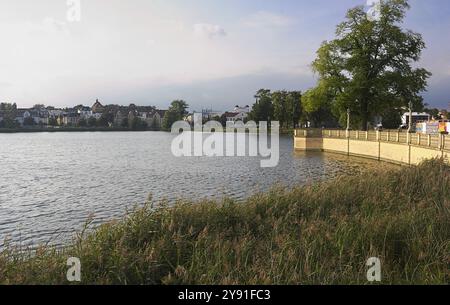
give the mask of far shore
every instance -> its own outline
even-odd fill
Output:
[[[36,133],[43,132],[47,133],[47,132],[51,133],[58,132],[131,132],[154,131],[161,131],[159,130],[150,130],[152,129],[144,130],[136,130],[125,128],[108,128],[103,128],[20,128],[10,129],[0,128],[0,133]]]
[[[23,133],[44,133],[67,132],[143,132],[147,131],[160,132],[170,132],[165,130],[149,129],[143,129],[135,130],[127,128],[110,128],[106,127],[102,128],[81,128],[77,127],[71,128],[63,127],[65,128],[13,128],[15,129],[0,128],[0,134]],[[294,129],[281,129],[280,132],[281,135],[294,135]],[[226,132],[225,128],[223,132]]]

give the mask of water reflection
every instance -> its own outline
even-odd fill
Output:
[[[380,162],[337,155],[316,153],[299,153],[293,151],[293,141],[291,137],[281,137],[280,142],[280,162],[276,168],[260,168],[260,158],[237,157],[219,158],[198,157],[186,158],[174,158],[170,151],[173,135],[157,132],[123,132],[105,133],[47,133],[25,134],[0,134],[0,241],[8,237],[13,241],[28,244],[45,243],[49,241],[56,243],[65,241],[81,228],[89,215],[94,214],[94,223],[98,224],[122,216],[127,209],[144,202],[150,192],[155,200],[185,198],[196,200],[203,198],[220,198],[226,196],[241,199],[259,191],[266,191],[276,184],[290,186],[328,178],[344,173],[350,173],[369,166],[380,166]]]

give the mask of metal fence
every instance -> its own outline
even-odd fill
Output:
[[[295,137],[313,137],[336,138],[346,138],[358,140],[390,142],[408,144],[408,139],[410,144],[420,146],[449,150],[450,152],[450,135],[427,135],[416,133],[410,133],[408,138],[408,132],[402,131],[357,131],[353,130],[349,131],[336,129],[299,129],[295,131]]]

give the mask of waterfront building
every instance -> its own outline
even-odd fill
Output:
[[[63,116],[62,125],[69,126],[77,126],[79,122],[80,118],[80,117],[77,111],[73,110],[71,110],[68,112]]]
[[[26,118],[31,117],[29,110],[25,109],[17,109],[16,114],[15,121],[21,126],[25,125],[24,124],[25,119],[28,119]]]
[[[224,114],[226,118],[227,123],[228,122],[244,121],[248,116],[248,113],[242,112],[227,112]]]
[[[250,107],[251,106],[247,105],[243,107],[238,106],[240,105],[236,105],[233,112],[236,113],[244,113],[249,114],[250,110]]]
[[[123,121],[126,117],[122,111],[118,110],[115,115],[114,118],[114,125],[117,126],[121,126],[123,122]]]
[[[211,109],[202,109],[202,119],[205,121],[211,120],[216,117],[221,117],[223,114],[223,112],[217,111],[215,111]]]
[[[92,112],[95,113],[103,113],[104,109],[105,109],[103,105],[100,103],[98,99],[96,99],[96,101],[92,107]]]

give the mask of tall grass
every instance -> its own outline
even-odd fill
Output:
[[[66,258],[73,256],[81,258],[82,284],[367,284],[365,263],[369,257],[379,257],[382,263],[382,284],[444,284],[450,282],[450,168],[440,160],[428,161],[417,167],[386,170],[373,170],[360,175],[340,177],[331,181],[290,189],[277,188],[263,194],[257,194],[242,203],[227,199],[222,202],[204,201],[195,203],[180,201],[174,206],[153,207],[149,204],[132,212],[122,220],[103,225],[91,233],[83,233],[69,246],[62,250],[43,247],[34,252],[20,252],[11,248],[0,253],[0,284],[66,284]]]

